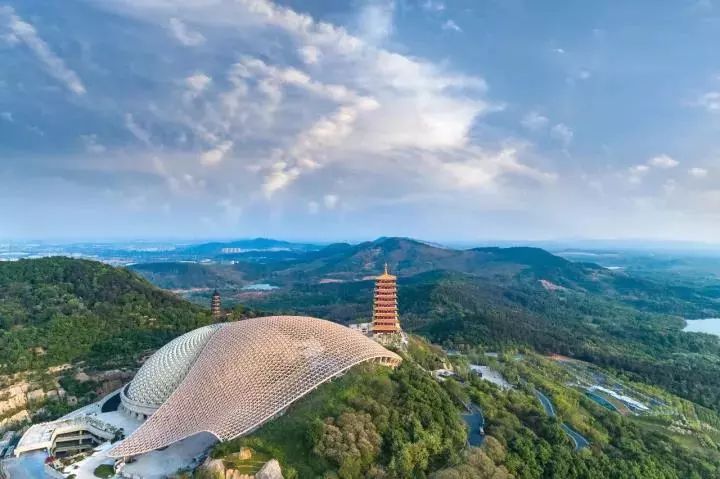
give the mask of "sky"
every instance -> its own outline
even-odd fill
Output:
[[[720,242],[720,0],[578,1],[484,0],[62,0],[0,0],[0,239],[196,238],[270,236],[290,239],[347,240],[399,235],[438,241],[585,239],[590,237]]]

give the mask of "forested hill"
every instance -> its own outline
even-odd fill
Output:
[[[483,276],[512,277],[523,271],[533,272],[539,274],[563,272],[557,277],[570,278],[584,277],[591,272],[608,271],[596,265],[574,263],[553,255],[542,249],[529,247],[456,249],[443,247],[407,238],[390,237],[353,245],[342,243],[331,245],[319,251],[309,253],[294,262],[278,263],[274,268],[280,276],[298,274],[302,273],[305,277],[332,275],[343,277],[353,277],[378,274],[387,262],[394,274],[409,276],[429,271],[438,270],[456,271]]]
[[[210,316],[206,311],[154,286],[130,271],[91,261],[56,257],[12,262],[0,262],[0,373],[16,372],[84,359],[91,359],[94,366],[121,364],[132,359],[142,351],[159,347],[177,335],[210,322]]]
[[[462,273],[479,280],[487,280],[498,286],[539,290],[547,289],[552,290],[567,289],[620,301],[644,311],[681,316],[692,319],[720,315],[720,303],[716,300],[717,291],[711,288],[693,288],[681,283],[655,281],[604,268],[596,264],[572,262],[541,249],[529,247],[456,249],[446,248],[406,238],[381,238],[374,241],[353,245],[344,243],[333,244],[318,251],[309,251],[292,260],[278,260],[268,256],[262,261],[238,261],[233,264],[213,264],[178,262],[140,264],[130,267],[160,287],[171,289],[214,288],[233,290],[252,282],[267,282],[295,290],[319,283],[342,282],[349,283],[373,276],[381,272],[385,263],[402,279],[438,271]]]

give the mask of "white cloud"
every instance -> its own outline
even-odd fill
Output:
[[[628,173],[627,179],[630,183],[637,184],[641,183],[643,178],[647,173],[650,169],[650,167],[644,164],[636,165],[629,168]]]
[[[85,86],[76,72],[66,66],[65,62],[52,51],[45,41],[40,38],[37,31],[34,26],[21,19],[10,6],[0,6],[0,25],[4,26],[7,30],[7,34],[14,39],[14,43],[22,42],[29,48],[36,57],[42,63],[49,74],[64,85],[68,90],[77,95],[84,95],[86,92]]]
[[[630,173],[638,175],[647,173],[649,170],[649,166],[645,165],[635,165],[630,168]]]
[[[562,123],[554,125],[551,131],[551,135],[563,144],[563,146],[567,148],[572,142],[574,135],[573,129]]]
[[[379,44],[383,42],[392,35],[394,27],[393,22],[394,10],[395,6],[393,1],[381,0],[376,0],[367,3],[360,13],[358,22],[359,36],[365,41],[371,44]]]
[[[456,32],[461,32],[463,31],[461,27],[453,20],[449,19],[444,22],[442,26],[443,30],[455,31]]]
[[[190,30],[184,22],[177,18],[174,17],[169,20],[169,28],[174,37],[182,44],[186,46],[197,46],[205,43],[206,39],[201,33]]]
[[[426,0],[420,5],[424,10],[432,12],[439,12],[444,11],[446,7],[444,2],[437,0]]]
[[[553,52],[560,54],[565,54],[566,52],[566,50],[562,48],[555,48],[554,47]]]
[[[212,78],[201,72],[197,72],[186,78],[184,82],[187,89],[185,98],[187,101],[191,101],[199,96],[209,87],[212,82]]]
[[[4,120],[8,122],[12,123],[15,121],[12,112],[6,111],[4,111],[0,113],[0,117]]]
[[[536,131],[545,128],[549,122],[549,119],[545,116],[535,111],[531,111],[522,118],[521,123],[524,127],[530,130]]]
[[[217,202],[217,206],[221,208],[226,222],[232,225],[236,225],[242,217],[243,212],[243,208],[233,200],[229,198],[223,198]]]
[[[692,176],[696,178],[706,178],[709,174],[708,170],[704,168],[694,167],[689,170],[688,173]]]
[[[212,82],[212,78],[208,76],[203,73],[198,72],[186,78],[186,83],[188,87],[195,91],[200,92],[206,89],[208,85]]]
[[[697,104],[703,108],[710,112],[716,112],[720,111],[720,91],[712,91],[704,94],[697,100]]]
[[[223,141],[213,148],[205,152],[201,156],[201,164],[207,166],[212,166],[217,164],[223,161],[227,153],[232,149],[233,145],[233,141]]]
[[[679,162],[666,154],[662,154],[654,157],[649,160],[647,165],[654,167],[664,169],[676,168],[679,164]]]
[[[586,69],[581,69],[570,72],[565,79],[567,84],[573,86],[580,82],[586,81],[592,77],[592,73]]]
[[[186,194],[202,190],[206,187],[206,182],[203,178],[198,178],[187,172],[173,173],[170,169],[165,161],[155,155],[151,160],[154,169],[165,181],[170,190],[176,194]]]
[[[495,187],[497,179],[504,175],[510,175],[529,178],[540,183],[554,183],[557,179],[557,175],[526,166],[519,161],[519,149],[512,147],[508,147],[496,152],[489,152],[473,148],[470,158],[459,158],[453,161],[443,162],[442,169],[451,189],[491,189]],[[436,180],[442,182],[444,177],[440,176]]]
[[[274,196],[272,195],[285,188],[300,175],[300,170],[296,167],[289,167],[285,162],[278,162],[272,166],[271,171],[267,176],[263,185],[263,190],[267,198]]]
[[[339,200],[339,196],[338,196],[334,194],[326,194],[323,198],[323,202],[326,208],[330,210],[335,209],[338,204]]]
[[[304,63],[311,65],[319,62],[322,56],[321,51],[316,47],[312,45],[304,45],[298,51]]]
[[[131,113],[126,113],[125,118],[124,124],[127,130],[137,139],[148,146],[152,145],[151,144],[151,140],[150,133],[145,129],[137,123],[134,117]]]
[[[632,183],[640,183],[645,175],[652,169],[669,169],[677,167],[680,163],[666,154],[663,154],[650,158],[647,162],[630,167],[628,171],[629,173],[628,180]]]
[[[115,0],[115,8],[148,21],[156,20],[163,27],[169,15],[207,30],[224,28],[240,58],[223,73],[198,65],[215,79],[211,90],[205,81],[191,83],[204,92],[192,102],[169,101],[144,114],[154,116],[149,120],[142,116],[125,126],[154,125],[167,130],[170,121],[187,135],[185,146],[204,145],[199,165],[222,165],[223,171],[242,171],[250,187],[258,183],[265,198],[280,202],[304,194],[303,206],[317,194],[315,185],[337,174],[359,179],[384,174],[396,179],[399,185],[421,184],[434,189],[439,181],[451,191],[455,184],[483,185],[487,188],[499,187],[504,176],[529,178],[539,183],[554,181],[555,175],[525,164],[526,157],[518,151],[506,155],[504,145],[480,149],[469,133],[480,117],[495,109],[486,98],[487,86],[482,78],[451,72],[446,65],[390,51],[378,45],[391,33],[387,3],[372,3],[386,8],[363,13],[369,18],[383,13],[380,29],[370,32],[360,29],[361,36],[265,0],[239,0],[217,3],[213,0],[190,2],[178,0]],[[264,46],[271,40],[288,47],[301,62],[287,63],[287,56],[270,54]],[[167,168],[180,171],[188,165],[167,162]],[[345,207],[351,200],[345,191],[338,191]],[[232,148],[233,162],[223,161]],[[424,157],[422,167],[416,164],[417,157]],[[202,168],[195,175],[211,174]],[[355,189],[357,181],[344,187]],[[462,171],[474,180],[465,180]],[[144,137],[149,145],[149,131]]]
[[[311,214],[316,214],[319,212],[320,206],[318,202],[313,200],[312,200],[307,203],[308,212]]]
[[[107,148],[98,141],[97,135],[93,134],[88,135],[81,135],[80,139],[84,146],[86,151],[93,154],[100,154],[106,152]]]

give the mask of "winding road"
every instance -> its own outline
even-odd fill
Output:
[[[553,404],[547,396],[541,392],[535,389],[535,394],[541,403],[546,412],[550,417],[555,418],[556,414]]]
[[[563,423],[561,426],[564,431],[570,438],[574,444],[575,451],[577,451],[587,447],[590,445],[589,441],[583,436],[573,429],[566,423]]]
[[[574,445],[575,451],[588,447],[590,443],[586,438],[576,431],[567,423],[562,423],[561,426],[566,435],[570,438]],[[557,416],[554,406],[551,401],[546,395],[535,389],[535,394],[549,417],[556,418]]]

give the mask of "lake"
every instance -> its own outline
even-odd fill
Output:
[[[479,447],[483,444],[485,437],[483,428],[484,426],[484,417],[480,408],[476,404],[472,403],[469,407],[467,413],[462,416],[468,427],[468,444],[475,447]]]
[[[706,318],[708,319],[694,320],[686,320],[686,326],[682,331],[691,332],[701,332],[715,335],[720,336],[720,318]]]

